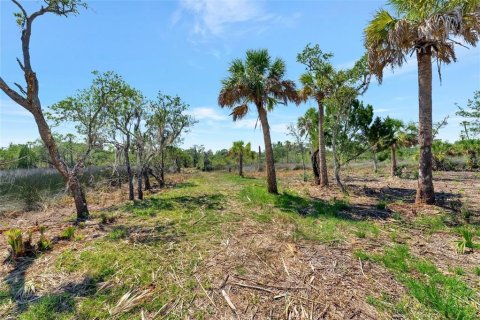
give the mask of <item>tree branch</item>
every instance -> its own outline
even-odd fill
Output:
[[[28,16],[26,11],[20,3],[16,0],[11,0],[21,11],[24,16],[25,22],[28,17]]]
[[[14,83],[14,85],[18,88],[19,88],[20,91],[25,95],[27,95],[27,93],[23,87],[19,84],[18,83]]]
[[[14,101],[26,109],[31,112],[31,109],[29,105],[27,100],[14,90],[9,87],[1,77],[0,78],[0,89],[8,96]]]

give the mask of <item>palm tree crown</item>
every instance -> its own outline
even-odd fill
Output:
[[[222,81],[222,88],[218,98],[218,102],[221,107],[226,107],[233,108],[232,115],[234,121],[242,118],[247,114],[249,109],[248,104],[253,103],[258,107],[263,107],[270,112],[277,103],[285,104],[289,101],[299,103],[296,87],[294,82],[290,80],[284,80],[286,69],[284,61],[279,58],[272,60],[266,49],[259,50],[250,50],[246,52],[246,58],[244,61],[240,59],[234,59],[229,68],[229,76]]]
[[[401,67],[406,60],[406,57],[414,52],[414,50],[421,51],[431,50],[433,58],[436,58],[438,62],[449,63],[456,60],[454,46],[462,41],[474,47],[479,40],[480,26],[480,0],[390,0],[390,4],[396,13],[396,17],[392,15],[386,10],[382,9],[378,11],[365,30],[365,45],[368,50],[368,58],[370,70],[382,82],[383,69],[388,65],[395,67]]]

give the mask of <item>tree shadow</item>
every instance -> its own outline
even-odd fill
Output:
[[[16,318],[25,313],[28,319],[53,319],[62,318],[76,312],[76,305],[75,298],[93,296],[98,292],[100,284],[106,280],[104,275],[92,276],[86,276],[78,281],[67,282],[47,293],[42,295],[37,293],[33,283],[26,282],[26,273],[32,266],[38,256],[21,258],[15,262],[15,268],[10,271],[3,279],[8,286],[8,292],[0,292],[0,305],[9,301],[14,301],[13,313]]]
[[[112,238],[111,236],[111,240],[126,239],[133,243],[138,244],[138,243],[145,244],[170,243],[176,243],[186,236],[185,232],[179,232],[175,227],[173,222],[162,224],[158,223],[154,226],[127,226],[123,225],[115,226],[114,230],[122,230],[119,237]]]
[[[303,216],[307,216],[315,218],[326,217],[337,218],[337,219],[357,221],[364,220],[368,218],[379,219],[387,219],[392,214],[387,210],[380,210],[374,207],[358,205],[348,205],[345,201],[337,199],[326,201],[315,198],[307,198],[292,194],[284,191],[275,198],[275,206],[281,210],[287,212],[292,212],[297,213]]]
[[[190,210],[194,210],[200,208],[210,210],[221,210],[224,208],[223,203],[225,199],[225,196],[221,194],[213,194],[209,195],[189,196],[182,196],[172,197],[165,199],[185,209]]]

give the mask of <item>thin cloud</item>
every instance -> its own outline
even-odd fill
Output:
[[[189,110],[188,114],[192,115],[194,117],[199,120],[208,120],[219,121],[226,120],[229,118],[228,117],[219,113],[214,109],[209,107],[197,107],[199,108],[194,108],[190,110]]]
[[[230,37],[234,34],[239,35],[244,34],[248,29],[248,33],[255,32],[263,32],[273,24],[279,24],[289,27],[294,26],[296,22],[301,17],[300,13],[296,12],[288,16],[284,16],[267,11],[264,5],[265,1],[235,0],[181,0],[179,9],[177,9],[171,17],[172,25],[179,23],[184,16],[188,16],[193,17],[192,34],[198,37],[208,38],[209,36],[220,37],[226,35]],[[244,24],[241,29],[235,27],[242,23]],[[200,41],[196,37],[195,41]]]

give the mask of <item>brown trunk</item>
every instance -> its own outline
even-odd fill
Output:
[[[240,153],[239,158],[239,174],[242,178],[243,176],[243,155],[244,154]]]
[[[318,100],[319,118],[318,125],[319,147],[319,181],[320,187],[324,187],[328,185],[328,175],[326,159],[326,148],[324,130],[324,107],[321,101],[322,100]]]
[[[396,176],[397,172],[397,167],[396,150],[396,143],[395,143],[391,145],[391,175],[392,177]]]
[[[261,124],[262,126],[265,148],[266,162],[267,178],[268,192],[270,193],[277,194],[278,192],[276,178],[275,166],[271,141],[270,132],[267,116],[266,110],[264,108],[262,104],[257,104],[257,107]]]
[[[258,153],[258,171],[262,171],[261,156],[261,148],[259,145],[258,150],[259,150]]]
[[[341,167],[340,162],[337,156],[336,145],[336,130],[337,129],[333,128],[332,133],[332,148],[334,167],[334,175],[335,181],[342,193],[347,194],[348,194],[346,189],[341,180],[340,175],[340,171]]]
[[[143,170],[142,168],[138,168],[139,172],[137,174],[137,188],[138,198],[139,200],[143,200],[143,184],[142,180],[143,174]]]
[[[134,193],[133,174],[131,168],[131,166],[129,156],[130,142],[130,138],[127,134],[126,142],[124,150],[125,162],[127,173],[129,192],[129,200],[134,200]]]
[[[83,221],[89,218],[89,213],[86,198],[79,181],[75,174],[73,175],[69,172],[68,168],[61,158],[55,141],[53,137],[39,105],[37,106],[32,113],[34,117],[42,140],[47,148],[49,154],[53,165],[62,176],[73,196],[76,208],[77,218],[78,221]]]
[[[160,184],[160,188],[166,187],[165,186],[165,178],[164,157],[164,153],[162,150],[161,155],[161,163],[160,178],[161,182]]]
[[[77,221],[84,221],[88,219],[89,215],[86,198],[81,186],[80,183],[76,177],[72,177],[68,183],[70,191],[71,191],[74,198],[75,205],[77,213]]]
[[[312,169],[314,174],[315,184],[318,185],[320,184],[319,165],[319,152],[317,148],[311,155]]]
[[[432,152],[431,148],[432,142],[432,74],[431,51],[431,47],[427,47],[417,52],[418,73],[419,95],[419,136],[418,138],[420,150],[419,167],[419,174],[416,198],[416,203],[431,204],[435,204],[435,198],[432,173]]]
[[[149,173],[150,169],[148,168],[144,170],[143,174],[144,184],[145,190],[151,190],[151,186],[149,178]]]

